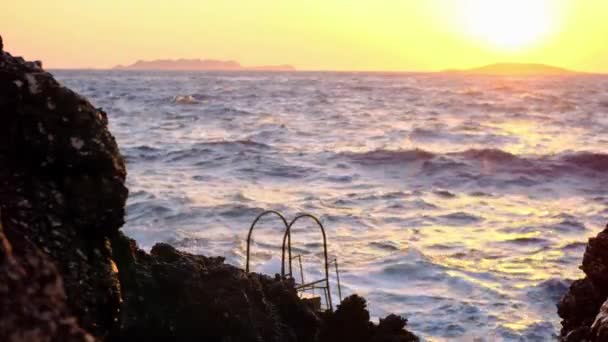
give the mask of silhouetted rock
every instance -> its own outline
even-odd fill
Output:
[[[584,341],[607,341],[608,323],[606,316],[606,305],[600,315],[600,309],[608,297],[608,227],[594,238],[590,239],[583,258],[583,264],[581,268],[585,273],[587,277],[573,282],[569,290],[562,298],[558,306],[558,313],[562,320],[561,337],[563,341],[573,342]]]
[[[581,268],[590,280],[597,286],[602,289],[605,289],[607,295],[608,293],[608,226],[606,229],[598,234],[598,236],[589,240],[588,245],[584,254],[583,260]]]
[[[124,209],[127,193],[124,183],[126,172],[123,160],[114,139],[107,129],[106,114],[93,106],[84,98],[59,84],[49,73],[43,71],[38,64],[5,53],[0,56],[0,166],[0,203],[5,231],[9,239],[27,237],[38,248],[50,256],[62,276],[70,309],[84,327],[98,336],[104,336],[115,325],[120,307],[120,292],[116,268],[112,260],[109,236],[116,233],[123,223]]]
[[[337,341],[360,342],[370,341],[379,342],[407,342],[420,341],[417,337],[405,329],[407,320],[399,316],[393,315],[389,315],[385,319],[381,319],[378,327],[369,321],[370,317],[365,299],[357,295],[351,295],[343,300],[334,313],[326,313],[320,339],[323,342]]]
[[[371,324],[369,321],[370,317],[365,299],[357,295],[353,295],[346,298],[337,306],[337,310],[332,314],[328,314],[325,318],[325,324],[321,336],[321,341],[348,341],[352,342],[363,341],[371,341]]]
[[[318,318],[298,297],[294,289],[285,283],[258,274],[247,274],[236,267],[225,264],[222,257],[211,258],[180,252],[166,244],[156,244],[149,254],[139,250],[133,240],[122,238],[121,243],[128,244],[128,248],[120,250],[125,253],[116,255],[124,292],[123,325],[117,340],[132,341],[144,340],[207,341],[313,341],[320,322]]]
[[[396,315],[392,314],[383,319],[380,319],[378,327],[375,329],[373,341],[378,342],[397,342],[418,341],[419,339],[413,334],[405,329],[407,323],[407,319]]]

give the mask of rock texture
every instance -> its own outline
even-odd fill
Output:
[[[129,246],[120,246],[123,254],[117,256],[119,269],[127,271],[121,273],[121,282],[124,287],[123,296],[125,300],[121,331],[117,339],[128,341],[156,339],[183,341],[199,340],[208,341],[239,340],[244,337],[251,341],[313,341],[320,324],[318,316],[299,300],[294,289],[285,283],[256,274],[250,274],[224,263],[221,257],[211,258],[183,253],[166,244],[156,244],[148,254],[138,249],[133,240],[121,239]]]
[[[94,338],[78,326],[76,319],[68,313],[62,280],[53,264],[46,255],[39,250],[29,241],[22,237],[14,237],[11,245],[4,234],[3,228],[0,220],[0,340],[10,342],[35,341],[94,341]],[[14,248],[19,254],[13,253]]]
[[[608,300],[604,302],[604,303],[600,309],[600,311],[596,317],[594,322],[591,328],[591,336],[597,341],[608,341]]]
[[[408,320],[396,315],[390,315],[383,319],[380,319],[379,325],[375,325],[369,322],[370,317],[365,299],[356,295],[353,295],[344,299],[333,314],[327,314],[321,332],[321,341],[339,341],[362,342],[370,341],[379,342],[406,342],[419,340],[415,335],[404,329]]]
[[[605,230],[601,232],[594,238],[590,239],[584,255],[581,268],[587,277],[573,282],[569,290],[563,297],[558,305],[558,313],[562,320],[561,340],[570,342],[585,341],[608,341],[608,304],[605,303],[608,298],[608,225]]]
[[[124,184],[126,173],[124,161],[108,128],[107,115],[82,97],[61,85],[36,62],[30,62],[3,52],[0,38],[0,266],[0,341],[7,341],[314,341],[333,341],[351,338],[357,341],[415,341],[416,337],[404,329],[406,320],[390,315],[377,326],[370,323],[364,300],[358,297],[348,298],[334,314],[313,312],[297,295],[291,283],[256,274],[250,274],[224,263],[222,258],[212,258],[179,252],[167,244],[156,244],[149,254],[141,250],[118,230],[123,224],[125,203],[128,192]]]
[[[120,299],[119,283],[115,266],[112,260],[109,236],[116,233],[123,223],[124,209],[127,193],[124,183],[126,172],[124,163],[114,139],[107,129],[107,118],[104,112],[95,108],[85,99],[56,82],[50,74],[41,70],[40,63],[30,62],[4,52],[0,57],[0,166],[0,204],[5,232],[9,240],[27,238],[54,261],[63,279],[69,308],[85,328],[100,337],[107,335],[117,321]]]

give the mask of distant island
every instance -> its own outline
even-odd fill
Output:
[[[461,70],[446,70],[442,73],[468,74],[475,75],[486,75],[509,76],[547,76],[570,75],[580,74],[577,72],[553,66],[543,64],[525,63],[496,63],[476,68]]]
[[[206,59],[166,59],[164,60],[150,60],[152,61],[139,60],[132,64],[127,66],[119,65],[114,67],[115,70],[161,70],[184,71],[295,71],[296,69],[290,65],[278,65],[256,66],[243,66],[239,63],[231,60],[227,61]]]

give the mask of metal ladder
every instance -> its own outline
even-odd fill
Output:
[[[245,269],[248,274],[250,271],[250,255],[251,239],[253,231],[256,225],[261,218],[268,215],[275,215],[283,222],[285,229],[282,242],[281,265],[281,280],[284,281],[288,279],[293,280],[295,284],[295,288],[301,298],[305,295],[307,291],[312,291],[313,298],[302,298],[312,304],[312,307],[319,311],[321,310],[321,298],[315,295],[314,290],[320,290],[324,293],[326,308],[333,312],[333,308],[329,275],[330,264],[334,263],[338,289],[338,293],[340,301],[342,300],[341,286],[340,282],[338,261],[335,257],[331,262],[328,260],[327,243],[325,228],[318,218],[313,215],[305,213],[297,215],[292,221],[288,223],[286,218],[278,211],[271,210],[263,212],[257,216],[250,227],[247,237],[246,258],[246,262]],[[303,218],[308,218],[313,220],[320,229],[323,239],[324,265],[324,278],[305,283],[302,263],[302,255],[292,256],[291,235],[291,229],[296,222]],[[294,259],[298,259],[300,271],[300,284],[294,279],[292,263]],[[288,255],[288,273],[285,272],[285,254],[286,250]]]

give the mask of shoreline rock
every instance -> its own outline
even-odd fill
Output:
[[[207,257],[181,252],[166,244],[156,244],[149,254],[139,249],[135,242],[121,233],[128,191],[125,185],[126,167],[115,140],[108,130],[107,114],[84,98],[60,84],[36,62],[29,62],[2,51],[0,38],[0,166],[0,258],[0,340],[5,341],[195,341],[409,341],[418,341],[417,337],[404,329],[406,320],[392,314],[377,325],[370,322],[365,300],[357,296],[348,297],[334,313],[316,313],[298,297],[292,283],[245,271],[224,263],[221,257]],[[346,321],[351,317],[357,317],[356,321]]]
[[[124,206],[128,192],[124,184],[126,173],[125,166],[113,136],[108,132],[106,114],[92,106],[87,100],[61,85],[48,73],[42,70],[39,63],[28,62],[5,51],[0,57],[0,166],[0,206],[5,235],[11,243],[17,239],[28,239],[52,260],[61,276],[67,297],[67,305],[82,327],[96,336],[105,337],[115,324],[120,304],[120,286],[115,266],[112,260],[109,239],[124,223]],[[24,258],[30,253],[26,249]]]
[[[133,341],[154,338],[162,340],[188,341],[192,340],[219,341],[229,337],[248,336],[247,340],[258,341],[313,341],[321,321],[309,308],[300,301],[294,289],[284,282],[253,273],[248,274],[236,267],[225,264],[222,257],[211,258],[180,252],[168,244],[160,243],[155,245],[148,254],[137,248],[135,241],[120,235],[114,243],[123,255],[116,255],[118,267],[127,271],[121,273],[121,283],[124,287],[122,324],[116,340]]]
[[[91,335],[79,327],[75,318],[69,314],[65,299],[65,295],[62,280],[57,270],[48,257],[25,238],[13,237],[10,243],[5,235],[0,221],[0,340],[9,342],[32,341],[95,341]]]
[[[608,231],[608,226],[594,238],[590,238],[584,255],[581,268],[585,274],[585,278],[574,281],[569,290],[562,298],[558,304],[558,313],[562,320],[562,329],[560,335],[561,340],[566,342],[593,341],[608,341]]]

